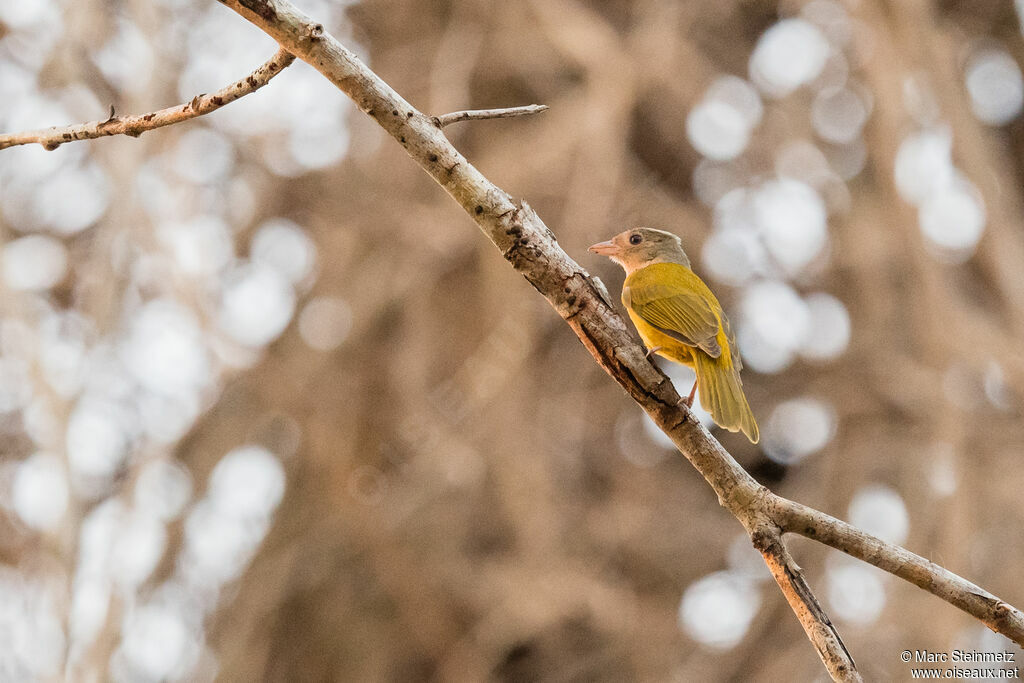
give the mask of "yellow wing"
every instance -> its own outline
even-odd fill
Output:
[[[651,265],[634,272],[625,281],[623,291],[623,302],[648,323],[663,333],[687,345],[699,348],[713,358],[719,357],[723,351],[718,339],[721,322],[721,309],[716,299],[703,282],[688,268],[680,264],[661,263]]]

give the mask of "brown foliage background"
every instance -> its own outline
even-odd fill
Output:
[[[298,449],[285,460],[286,493],[258,555],[205,625],[222,680],[543,680],[814,680],[825,672],[775,587],[761,584],[761,605],[740,644],[722,651],[695,643],[679,625],[680,598],[691,583],[730,565],[741,530],[684,460],[648,438],[635,409],[527,284],[516,276],[450,200],[365,118],[351,114],[351,151],[338,166],[288,179],[261,175],[252,219],[236,234],[241,251],[260,218],[280,214],[306,227],[318,248],[319,275],[309,295],[331,294],[350,302],[354,327],[343,345],[330,352],[311,351],[292,324],[253,368],[233,374],[173,454],[190,468],[198,490],[225,451],[251,441],[281,452],[297,439]],[[1012,2],[858,1],[842,3],[856,23],[854,46],[867,54],[855,71],[874,101],[864,132],[866,166],[838,192],[825,263],[795,288],[831,292],[846,304],[854,330],[846,353],[830,363],[798,362],[777,375],[745,371],[745,388],[762,424],[780,401],[807,394],[836,409],[836,436],[818,453],[792,466],[779,464],[735,434],[718,434],[723,443],[758,479],[784,495],[842,517],[858,489],[884,483],[902,495],[911,521],[907,546],[1016,604],[1024,603],[1019,567],[1024,559],[1021,393],[1024,383],[1024,235],[1021,210],[1022,120],[994,129],[975,120],[964,87],[964,55],[977,40],[995,40],[1020,59],[1024,45]],[[621,0],[603,2],[460,0],[411,3],[368,0],[347,9],[345,23],[375,71],[424,112],[543,103],[552,110],[527,119],[459,124],[446,129],[460,150],[499,186],[531,203],[569,252],[617,292],[622,276],[613,265],[586,253],[586,246],[639,222],[678,232],[698,266],[713,214],[694,194],[692,175],[701,158],[686,139],[686,115],[720,73],[744,74],[758,36],[781,17],[800,13],[802,2]],[[952,131],[954,160],[984,196],[988,224],[973,256],[961,265],[934,259],[892,178],[899,141],[917,128],[904,99],[909,77],[927,83]],[[836,622],[867,680],[896,680],[909,676],[898,656],[903,649],[1014,648],[1007,640],[984,640],[972,619],[914,588],[880,574],[885,608],[873,623]],[[779,103],[769,101],[744,158],[749,178],[771,175],[774,151],[786,140],[812,138],[809,94],[800,90]],[[108,273],[108,260],[92,256],[103,244],[82,235],[70,241],[74,273],[52,296],[60,304],[92,310],[98,319],[120,299],[119,286],[85,287]],[[88,142],[105,165],[130,178],[136,165],[183,133],[176,127],[134,139]],[[10,526],[0,559],[29,573],[54,551],[43,538]],[[833,552],[798,541],[793,549],[828,609]],[[118,110],[154,108],[174,99],[169,63],[162,90],[118,96]],[[940,496],[928,480],[940,457],[955,473],[956,492]],[[54,58],[47,77],[100,84],[65,59]],[[984,381],[996,361],[1006,384],[1001,409],[986,398]],[[109,19],[96,3],[76,30],[80,42]],[[161,11],[125,3],[117,11],[159,26]],[[182,529],[174,522],[169,550],[152,582],[169,573]],[[730,312],[738,307],[739,291],[709,280]],[[107,236],[125,228],[110,212],[92,231]],[[7,436],[6,460],[30,453],[26,442]],[[133,214],[132,197],[115,195],[113,210]]]

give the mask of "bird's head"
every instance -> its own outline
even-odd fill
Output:
[[[669,232],[645,227],[637,227],[618,234],[610,240],[589,246],[589,251],[607,256],[624,268],[629,273],[651,264],[664,262],[678,263],[690,268],[689,259],[684,251],[679,237]]]

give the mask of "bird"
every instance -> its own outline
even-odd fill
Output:
[[[729,320],[715,295],[692,269],[679,237],[672,233],[647,227],[637,227],[620,233],[611,239],[590,246],[588,251],[609,257],[627,272],[620,299],[649,352],[693,368],[697,376],[688,397],[682,401],[692,408],[695,393],[699,392],[701,406],[708,411],[717,425],[732,432],[741,431],[753,444],[759,442],[759,428],[743,391],[740,373],[742,362]]]

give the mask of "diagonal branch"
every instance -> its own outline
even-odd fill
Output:
[[[680,403],[680,398],[670,380],[649,361],[643,348],[602,294],[603,288],[559,247],[552,232],[525,202],[517,202],[487,179],[449,142],[433,118],[418,111],[318,24],[309,19],[285,0],[220,0],[274,38],[284,48],[315,67],[388,132],[465,209],[504,256],[555,308],[598,362],[651,417],[714,488],[720,500],[752,534],[770,524],[763,505],[770,493],[753,479]],[[810,639],[835,680],[860,681],[860,675],[841,640],[803,581],[793,583],[796,575],[786,583],[799,586],[802,597],[791,602]]]
[[[38,143],[48,150],[54,150],[63,143],[123,134],[136,137],[147,131],[185,121],[214,111],[264,86],[278,73],[294,61],[294,56],[282,48],[269,60],[248,76],[211,94],[200,94],[187,103],[140,115],[114,116],[112,107],[110,117],[103,121],[95,121],[63,127],[56,127],[11,134],[0,134],[0,149],[21,145]]]
[[[437,116],[434,120],[439,129],[461,121],[510,118],[540,113],[550,109],[547,105],[532,104],[511,108],[459,111]]]
[[[420,113],[341,44],[285,0],[220,0],[277,40],[282,46],[319,70],[382,126],[467,211],[507,260],[556,308],[596,360],[651,417],[715,490],[721,502],[747,529],[756,546],[759,542],[767,563],[834,680],[861,680],[853,661],[783,545],[773,539],[782,531],[792,531],[823,541],[912,582],[982,620],[994,630],[1024,646],[1024,615],[1017,609],[947,571],[897,547],[889,545],[817,511],[780,498],[758,484],[680,403],[679,397],[668,378],[647,359],[643,349],[601,292],[604,288],[562,250],[539,216],[524,202],[517,202],[489,181],[456,150],[432,118]]]
[[[953,604],[1019,644],[1024,645],[1024,613],[952,573],[900,547],[888,544],[821,512],[779,497],[757,483],[679,402],[680,398],[668,378],[647,359],[644,349],[608,301],[604,288],[559,247],[552,232],[525,202],[517,202],[483,176],[444,136],[439,120],[419,112],[328,33],[285,0],[219,0],[276,39],[290,63],[292,53],[312,65],[349,96],[405,148],[409,155],[462,206],[510,263],[552,304],[600,365],[640,405],[714,489],[721,503],[744,525],[834,680],[860,681],[855,664],[782,541],[781,534],[790,531],[817,540],[895,574]],[[29,139],[3,145],[37,142],[47,144],[44,139]]]

